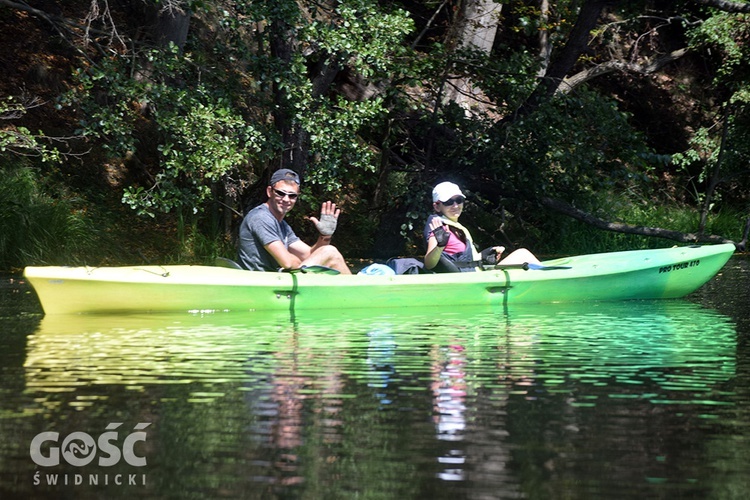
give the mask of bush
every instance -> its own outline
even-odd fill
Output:
[[[1,168],[0,183],[0,268],[5,269],[19,268],[31,264],[70,264],[83,257],[92,246],[92,227],[82,212],[76,210],[74,199],[62,193],[52,194],[47,192],[34,169],[16,164],[6,165]]]

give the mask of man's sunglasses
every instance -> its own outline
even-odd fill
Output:
[[[455,197],[445,201],[440,202],[445,206],[452,206],[457,203],[459,204],[463,204],[465,202],[465,198],[463,197]]]
[[[290,200],[296,200],[300,194],[296,193],[291,193],[276,189],[272,189],[276,195],[277,196],[282,199],[287,196],[288,196]]]

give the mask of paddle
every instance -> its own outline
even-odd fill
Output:
[[[304,273],[327,274],[333,275],[340,274],[340,272],[334,269],[320,265],[314,265],[312,266],[303,266],[297,269],[279,269],[283,272],[296,273]],[[224,267],[234,269],[243,269],[238,263],[230,259],[221,257],[216,257],[214,265],[218,267]]]
[[[293,269],[281,269],[282,272],[286,272],[294,274],[299,273],[327,274],[332,275],[337,275],[341,273],[339,271],[332,268],[320,265],[314,265],[310,266],[303,266],[299,268]]]
[[[571,269],[571,266],[546,266],[541,264],[531,263],[526,262],[519,264],[497,264],[491,267],[491,269],[500,270],[512,269],[535,270],[554,270]]]

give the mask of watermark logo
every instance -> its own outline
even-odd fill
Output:
[[[106,428],[106,432],[102,433],[96,441],[90,434],[83,432],[74,432],[66,436],[60,444],[60,434],[56,432],[43,432],[36,435],[31,442],[30,449],[30,456],[36,464],[45,467],[53,467],[60,464],[60,455],[69,464],[75,466],[85,466],[91,463],[98,455],[98,466],[114,466],[123,458],[130,466],[141,467],[146,466],[146,457],[136,456],[135,447],[136,442],[145,442],[147,435],[143,430],[148,427],[151,423],[138,423],[135,427],[133,432],[126,436],[120,449],[116,442],[120,434],[116,430],[123,423],[109,423]],[[42,451],[44,445],[47,441],[60,446],[50,446],[47,453]]]
[[[52,467],[59,466],[63,461],[70,465],[77,467],[83,467],[92,464],[104,467],[110,467],[118,464],[123,460],[129,465],[135,467],[143,467],[147,465],[147,457],[136,454],[136,443],[146,442],[147,436],[146,429],[151,423],[138,423],[131,432],[126,435],[119,445],[119,428],[123,423],[111,423],[106,426],[105,431],[96,438],[85,432],[75,431],[62,438],[58,432],[41,432],[34,437],[30,444],[30,456],[34,463],[42,467]],[[75,474],[71,484],[82,484],[80,474]],[[113,484],[122,484],[121,474],[117,474],[113,480]],[[50,479],[48,473],[47,478],[47,484],[57,484],[58,478]],[[39,484],[39,472],[36,473],[34,484]],[[109,477],[105,474],[102,484],[108,484]],[[65,484],[68,484],[68,476],[63,473]],[[89,485],[93,479],[98,482],[98,478],[89,477]],[[145,484],[145,474],[143,474],[143,484]],[[133,484],[132,480],[127,484]]]

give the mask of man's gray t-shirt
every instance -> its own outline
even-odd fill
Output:
[[[264,247],[273,241],[280,240],[288,250],[290,244],[300,240],[286,221],[278,221],[273,215],[266,204],[261,204],[250,211],[245,217],[240,227],[239,236],[239,259],[241,266],[248,270],[269,271],[276,271],[280,267],[274,258]]]

